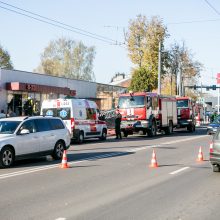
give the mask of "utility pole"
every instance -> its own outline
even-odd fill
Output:
[[[160,96],[161,92],[161,41],[159,41],[159,45],[158,58],[158,93]]]
[[[220,88],[218,88],[218,106],[217,108],[218,112],[218,116],[219,114],[219,106],[220,102],[219,104],[220,92]]]
[[[180,61],[180,65],[179,78],[179,96],[182,96],[182,85],[183,81],[182,72],[182,66]]]

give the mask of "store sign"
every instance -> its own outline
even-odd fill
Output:
[[[26,84],[26,88],[29,92],[30,91],[36,92],[37,90],[37,85],[33,84]]]
[[[70,88],[64,87],[58,87],[54,86],[42,85],[26,83],[14,82],[9,82],[11,83],[6,83],[6,88],[7,90],[16,91],[30,92],[34,92],[47,93],[47,94],[52,93],[57,94],[61,94],[73,96],[77,95],[75,90],[70,90]]]
[[[216,77],[217,81],[217,84],[220,84],[220,73],[217,73],[217,79]]]

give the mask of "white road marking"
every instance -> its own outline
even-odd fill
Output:
[[[173,143],[185,142],[186,141],[198,139],[202,137],[207,137],[203,135],[199,135],[199,136],[187,138],[182,139],[173,141],[167,142],[161,145],[175,144]]]
[[[61,218],[63,217],[55,219],[56,220],[66,220],[66,218]]]
[[[149,146],[143,147],[139,147],[126,150],[126,152],[135,152],[143,150],[145,150],[150,147],[153,147],[151,146],[147,145]]]
[[[186,141],[200,138],[205,136],[200,136],[194,137],[182,139],[174,141],[166,142],[162,144],[154,145],[150,145],[152,146],[147,145],[146,147],[139,147],[127,150],[123,151],[125,152],[120,152],[108,153],[98,156],[91,157],[85,158],[82,159],[77,161],[69,162],[67,163],[70,165],[76,164],[84,162],[91,160],[101,159],[110,157],[114,156],[118,156],[122,155],[126,152],[135,152],[143,150],[145,150],[150,147],[152,148],[155,147],[171,144],[182,142]],[[48,165],[35,168],[28,169],[20,171],[4,174],[0,175],[0,179],[4,179],[16,176],[18,176],[31,173],[47,170],[51,169],[56,168],[60,165],[58,164],[54,164],[56,165]]]
[[[41,171],[47,170],[55,168],[56,168],[61,164],[57,164],[53,165],[48,165],[35,168],[25,170],[21,171],[14,172],[0,175],[0,179],[5,179],[11,177],[18,176],[22,175],[36,172]],[[100,155],[102,156],[97,156],[85,158],[82,159],[77,161],[69,162],[67,163],[70,165],[76,164],[88,161],[93,160],[106,158],[114,156],[118,156],[123,154],[125,153],[119,152],[115,152],[110,154],[111,153]]]
[[[191,167],[184,167],[182,168],[177,170],[170,173],[169,174],[173,175],[181,172]]]

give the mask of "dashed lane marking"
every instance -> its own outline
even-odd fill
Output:
[[[177,170],[170,173],[168,173],[172,175],[177,174],[191,167],[184,167],[182,168]]]

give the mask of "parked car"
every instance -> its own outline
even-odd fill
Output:
[[[30,158],[39,156],[50,155],[55,159],[61,159],[64,150],[69,148],[70,144],[70,133],[61,118],[55,117],[32,116],[30,117],[16,117],[0,119],[0,167],[9,167],[13,165],[14,161],[19,159]]]
[[[212,166],[213,170],[213,172],[220,172],[220,131],[219,128],[213,137],[212,143],[210,145],[210,162]]]
[[[207,129],[207,133],[208,135],[215,134],[217,130],[220,126],[220,118],[219,117],[214,120],[214,121],[209,124],[208,123]]]

